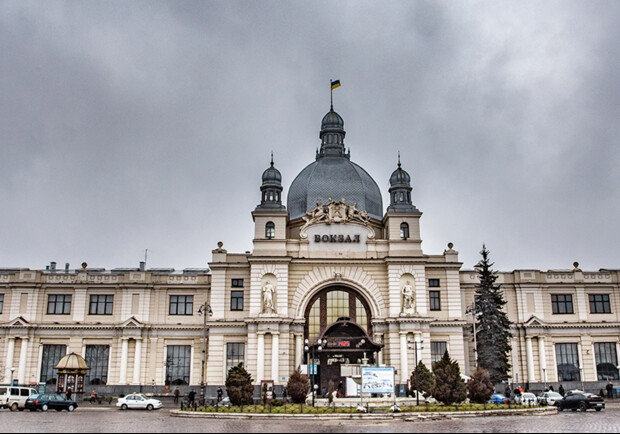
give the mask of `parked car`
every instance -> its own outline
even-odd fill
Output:
[[[555,402],[555,406],[561,411],[568,409],[574,411],[578,410],[584,412],[589,409],[594,409],[599,412],[605,408],[605,403],[604,399],[597,395],[583,392],[576,392],[574,393],[570,393],[562,399]]]
[[[489,403],[498,404],[507,404],[511,401],[506,396],[501,394],[495,393],[495,395],[494,393],[489,401]]]
[[[23,387],[0,387],[0,408],[8,408],[12,411],[24,411],[26,400],[30,397],[38,394],[35,389]]]
[[[146,397],[145,395],[139,394],[128,395],[123,398],[119,398],[117,403],[117,407],[120,407],[121,410],[134,409],[145,409],[150,411],[156,409],[160,409],[162,406],[162,402],[158,400]]]
[[[539,403],[543,405],[554,406],[555,402],[559,400],[563,399],[562,395],[556,392],[545,392],[538,397]]]
[[[538,404],[538,400],[534,394],[529,392],[526,392],[515,396],[515,403],[521,405],[523,405],[534,406]]]
[[[25,408],[31,411],[41,410],[43,412],[50,410],[60,411],[65,410],[72,412],[79,406],[75,401],[68,399],[63,395],[59,394],[42,394],[40,395],[35,395],[28,398],[25,404]]]

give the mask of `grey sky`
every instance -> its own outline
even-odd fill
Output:
[[[0,266],[42,268],[51,261],[110,268],[136,266],[149,248],[149,267],[205,267],[218,240],[230,251],[250,251],[253,227],[250,213],[259,201],[260,177],[273,150],[287,190],[294,177],[314,159],[321,118],[329,108],[329,79],[340,79],[343,86],[334,92],[335,108],[344,118],[352,160],[364,167],[382,188],[386,208],[388,183],[400,149],[404,168],[412,175],[414,203],[423,211],[422,232],[424,252],[438,255],[451,240],[468,269],[476,263],[482,243],[486,242],[499,269],[532,268],[569,268],[576,259],[584,269],[620,267],[618,219],[620,215],[620,81],[620,1],[359,2],[274,2],[38,1],[0,1],[0,177]]]

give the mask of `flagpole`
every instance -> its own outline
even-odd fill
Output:
[[[330,80],[330,110],[333,111],[333,82],[334,81]]]

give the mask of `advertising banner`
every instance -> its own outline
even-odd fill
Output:
[[[394,384],[395,375],[394,368],[362,367],[362,393],[369,393],[379,394],[386,393],[394,393],[394,389],[395,383]]]

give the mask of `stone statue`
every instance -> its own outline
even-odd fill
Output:
[[[410,283],[410,281],[407,281],[401,292],[403,300],[402,313],[404,315],[413,315],[416,313],[415,300],[415,292]]]
[[[274,303],[274,299],[275,289],[271,283],[267,282],[263,288],[263,313],[275,313]]]

